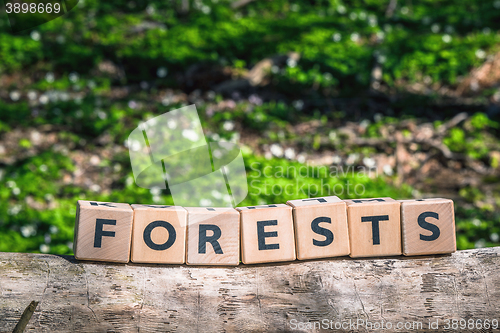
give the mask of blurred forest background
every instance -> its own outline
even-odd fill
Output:
[[[500,245],[500,0],[350,0],[236,0],[149,0],[82,0],[66,15],[30,30],[12,35],[4,10],[0,19],[0,250],[71,254],[76,201],[80,199],[135,203],[169,203],[169,193],[135,186],[125,142],[131,131],[142,121],[188,104],[196,104],[208,139],[236,141],[242,145],[250,184],[248,197],[241,205],[284,202],[305,195],[278,191],[288,184],[329,186],[347,191],[334,193],[343,198],[359,197],[348,186],[362,184],[362,197],[390,196],[396,198],[448,197],[455,200],[458,249]],[[302,173],[268,178],[258,174],[267,166],[304,168]],[[317,171],[323,166],[340,171],[337,178]],[[351,171],[370,167],[372,174]]]

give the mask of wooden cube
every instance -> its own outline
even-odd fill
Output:
[[[77,207],[74,242],[74,253],[76,259],[118,262],[126,263],[129,261],[131,242],[131,238],[133,219],[133,211],[129,204],[89,201],[78,200]]]
[[[187,212],[184,208],[177,206],[145,205],[133,204],[134,214],[134,218],[132,238],[131,261],[139,263],[183,264],[185,260]]]
[[[297,258],[300,260],[331,257],[350,255],[346,205],[342,200],[335,196],[295,200],[288,201],[287,204],[293,207],[293,216],[294,222],[297,252]]]
[[[404,200],[400,200],[401,206],[402,239],[403,245],[403,255],[418,255],[451,253],[456,251],[456,241],[453,200],[436,198],[434,199]]]
[[[241,237],[242,263],[247,264],[288,261],[292,261],[296,259],[292,212],[292,207],[284,204],[273,204],[275,205],[240,207],[235,208],[240,211],[241,227]]]
[[[234,208],[216,208],[194,207],[186,208],[188,215],[187,242],[187,264],[192,265],[238,265],[239,261],[240,241],[239,214]]]
[[[345,200],[347,205],[347,209],[351,257],[365,257],[402,255],[401,242],[400,209],[400,203],[392,198],[385,198],[361,199]]]

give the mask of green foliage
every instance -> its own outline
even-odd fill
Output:
[[[59,186],[63,171],[73,171],[73,164],[68,157],[52,151],[47,151],[39,155],[29,158],[3,170],[5,186],[0,189],[0,236],[2,240],[0,244],[0,251],[21,251],[26,252],[39,251],[42,244],[50,244],[52,253],[71,253],[68,243],[72,241],[74,215],[75,211],[75,198],[83,194],[81,190],[72,186]]]
[[[357,1],[345,4],[340,1],[297,1],[277,0],[272,3],[251,3],[238,10],[231,10],[228,1],[195,1],[187,16],[180,12],[176,2],[151,1],[143,4],[132,2],[101,2],[90,0],[82,2],[67,15],[35,28],[41,34],[34,40],[29,31],[16,36],[3,32],[0,44],[1,71],[13,72],[45,59],[50,59],[46,69],[62,73],[77,71],[84,77],[90,76],[92,67],[106,57],[121,63],[130,82],[154,79],[157,67],[164,66],[172,73],[179,72],[200,61],[219,63],[229,62],[240,68],[247,67],[270,55],[295,51],[303,55],[298,65],[292,64],[279,78],[285,85],[300,88],[295,83],[307,86],[337,87],[346,93],[353,92],[354,88],[367,87],[374,61],[382,65],[385,81],[390,85],[401,79],[414,82],[428,76],[435,82],[454,84],[458,76],[466,74],[472,67],[480,64],[485,55],[500,39],[494,31],[499,27],[497,2],[465,0],[433,2],[423,2],[410,6],[399,3],[392,17],[386,17],[387,2]],[[8,31],[5,23],[1,29]],[[161,83],[169,85],[169,79]]]
[[[42,44],[24,36],[14,36],[7,33],[2,33],[0,40],[0,59],[2,59],[0,66],[0,72],[11,72],[23,68],[23,65],[33,63],[34,61],[43,57]]]
[[[499,123],[489,119],[489,118],[486,114],[478,112],[474,114],[471,118],[470,123],[474,130],[478,131],[489,128],[499,128]]]
[[[486,158],[491,150],[497,146],[497,141],[494,136],[495,134],[495,129],[499,128],[499,123],[488,118],[486,114],[478,112],[474,114],[471,118],[463,127],[456,127],[451,129],[449,135],[442,142],[449,147],[451,151],[465,154],[474,159],[482,159]]]
[[[466,208],[458,207],[456,214],[461,218],[456,222],[457,236],[457,247],[460,249],[469,249],[478,247],[499,246],[500,244],[500,215],[496,212],[474,208]]]
[[[120,146],[139,122],[184,105],[182,101],[161,101],[167,89],[191,89],[185,77],[186,72],[199,64],[215,69],[231,67],[232,73],[242,74],[262,59],[295,51],[301,59],[271,68],[270,83],[264,90],[280,97],[252,103],[245,101],[215,112],[202,102],[197,105],[203,124],[211,139],[235,139],[238,125],[256,135],[260,144],[289,139],[303,140],[286,130],[289,125],[318,119],[323,127],[332,122],[339,123],[352,116],[351,110],[339,109],[325,115],[321,102],[332,96],[342,99],[359,98],[370,87],[372,69],[377,65],[382,69],[382,83],[392,90],[398,90],[403,83],[423,82],[428,86],[436,83],[451,85],[497,50],[500,26],[498,1],[459,0],[399,2],[392,16],[385,15],[389,1],[355,0],[348,3],[338,0],[324,1],[289,0],[255,1],[233,11],[229,1],[192,1],[188,12],[181,12],[180,1],[112,1],[80,0],[79,5],[66,15],[34,29],[14,35],[9,32],[7,21],[0,20],[0,71],[3,92],[0,101],[0,134],[3,138],[9,131],[52,126],[60,130],[59,139],[83,151],[91,152],[101,145],[94,139],[107,134],[111,145]],[[113,162],[120,165],[119,178],[107,193],[94,192],[64,182],[64,176],[73,172],[75,166],[68,154],[51,147],[34,156],[27,154],[12,164],[2,164],[0,172],[0,251],[71,253],[76,199],[139,203],[171,202],[168,191],[158,196],[134,185],[127,154],[118,155]],[[354,170],[327,170],[281,159],[265,159],[246,153],[245,158],[249,175],[249,195],[242,205],[281,202],[306,196],[336,194],[343,198],[388,196],[398,198],[410,198],[413,190],[405,185],[398,187],[390,185],[390,178],[372,177]],[[452,151],[486,161],[490,151],[498,148],[498,123],[477,111],[470,121],[452,129],[444,142]],[[498,244],[499,220],[487,205],[482,208],[459,208],[457,212],[458,248]],[[399,123],[401,117],[383,117],[367,126],[364,137],[379,137],[382,125]],[[465,200],[473,203],[484,200],[484,193],[472,187],[459,192]],[[420,116],[417,102],[407,98],[400,110]],[[313,150],[321,149],[322,133],[310,133],[311,139],[306,145]],[[16,139],[19,153],[29,151],[35,145],[29,138]],[[500,164],[495,154],[489,162],[493,168]],[[22,95],[18,100],[7,95],[17,91]],[[221,103],[225,99],[220,95],[214,97],[213,103]],[[98,69],[101,64],[111,63],[112,67],[105,70]],[[371,147],[359,150],[367,155],[374,151]],[[293,174],[277,174],[281,170],[296,170]],[[31,91],[35,93],[34,100],[26,98]],[[442,124],[442,120],[435,120],[436,129]],[[169,74],[159,75],[159,69],[163,69]]]
[[[448,137],[444,139],[444,143],[453,151],[461,151],[465,149],[465,131],[460,128],[452,128]]]
[[[382,117],[380,120],[373,123],[370,123],[367,127],[366,132],[366,136],[369,137],[379,137],[381,136],[380,129],[385,125],[392,124],[396,124],[398,121],[398,119],[394,117]]]

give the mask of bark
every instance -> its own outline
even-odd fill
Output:
[[[10,253],[0,253],[0,332],[12,332],[26,307],[34,300],[39,303],[25,330],[31,332],[273,332],[290,331],[301,322],[317,322],[325,319],[334,323],[360,319],[374,323],[422,322],[427,333],[429,321],[439,320],[439,331],[444,330],[445,319],[500,319],[500,247],[456,252],[450,255],[361,259],[338,258],[321,260],[231,267],[198,267],[182,265],[149,265],[79,262],[69,256]],[[365,325],[354,329],[347,327],[346,331],[368,332]]]

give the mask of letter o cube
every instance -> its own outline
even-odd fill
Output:
[[[183,264],[185,261],[186,227],[187,213],[184,208],[177,206],[145,205],[133,204],[134,214],[134,221],[132,241],[131,258],[131,262],[144,263]]]

